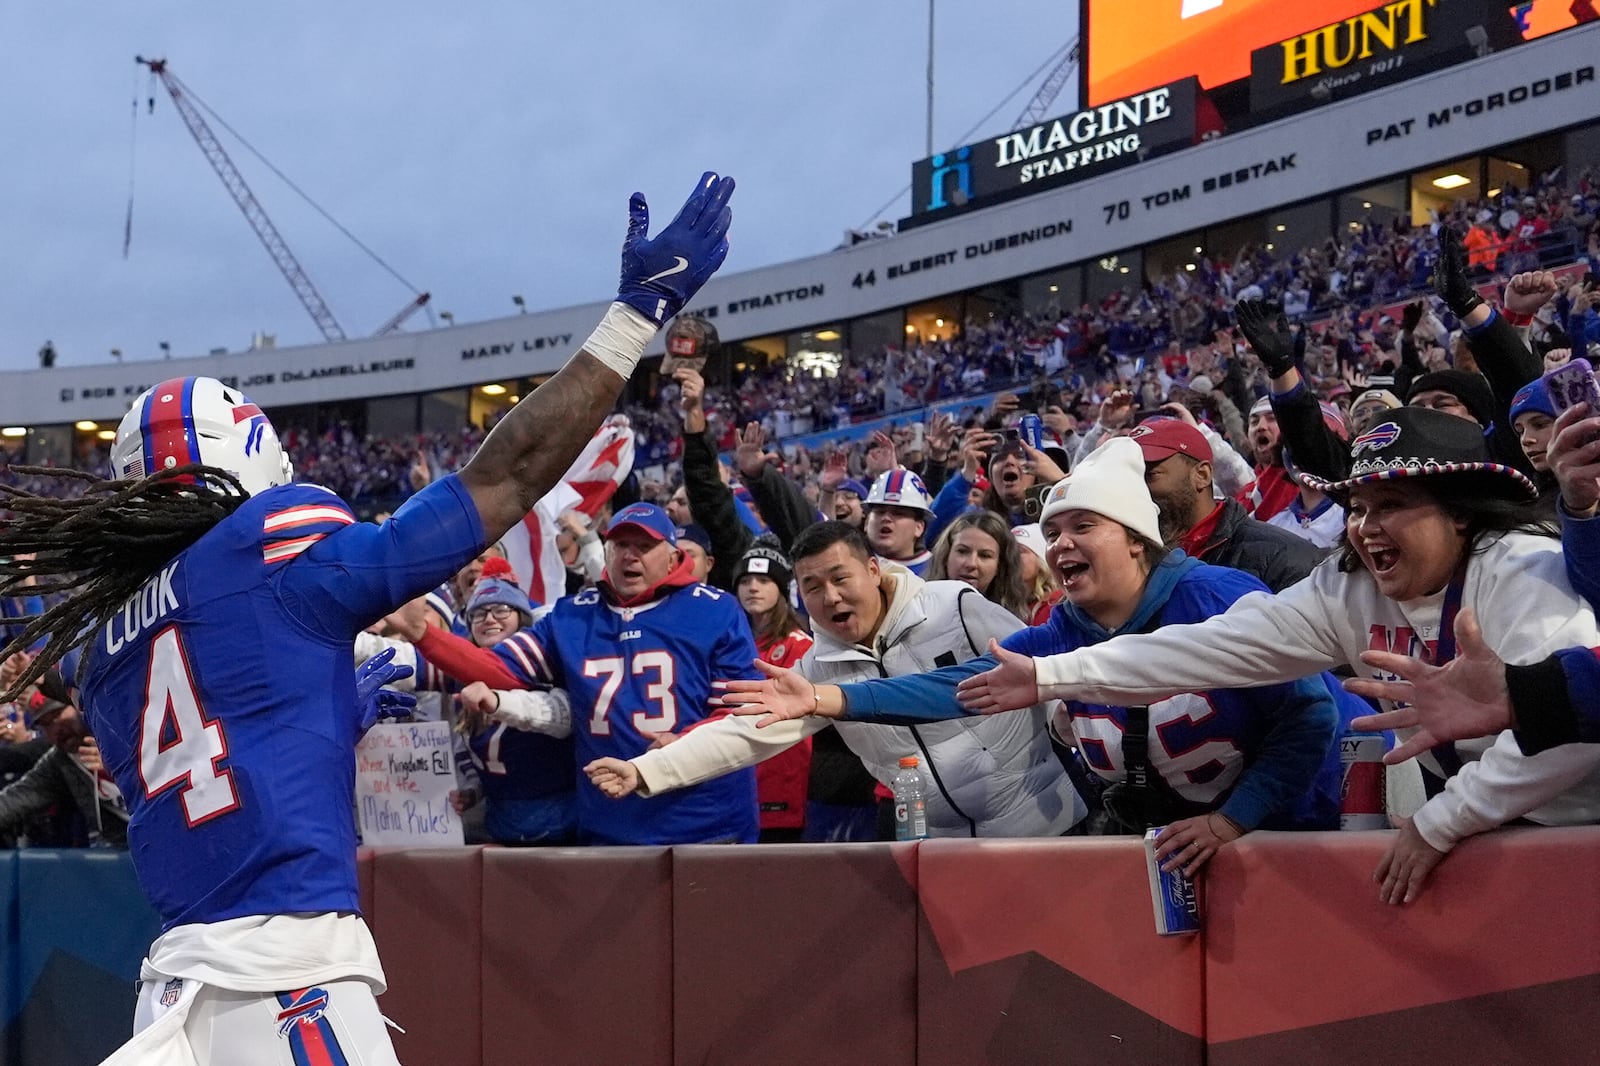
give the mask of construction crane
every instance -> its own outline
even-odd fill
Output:
[[[1013,124],[1011,130],[1018,131],[1034,125],[1042,120],[1046,112],[1079,64],[1081,56],[1080,38],[1074,37],[1067,43],[1064,56],[1051,70],[1033,97]]]
[[[328,306],[205,119],[191,92],[168,68],[166,60],[137,57],[135,62],[148,68],[152,76],[164,86],[191,134],[267,251],[325,338],[330,342],[347,340],[347,336]],[[426,307],[431,297],[429,293],[422,292],[384,324],[375,335],[382,335],[394,331],[418,310]]]

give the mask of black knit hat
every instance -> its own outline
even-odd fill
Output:
[[[1537,489],[1527,477],[1513,468],[1490,461],[1487,445],[1480,428],[1463,418],[1427,408],[1408,406],[1385,412],[1380,420],[1351,443],[1351,475],[1342,481],[1329,482],[1303,472],[1300,477],[1311,488],[1343,499],[1353,486],[1387,480],[1424,476],[1450,484],[1453,489],[1526,502],[1537,498]]]
[[[787,598],[793,572],[793,564],[782,551],[778,540],[770,534],[763,534],[741,557],[735,570],[734,579],[736,583],[748,574],[758,574],[768,577],[778,585],[782,596]]]
[[[1444,391],[1456,397],[1478,422],[1485,433],[1494,425],[1496,408],[1493,391],[1482,374],[1454,369],[1427,372],[1414,378],[1407,392],[1406,400],[1408,404],[1420,393],[1426,391]]]

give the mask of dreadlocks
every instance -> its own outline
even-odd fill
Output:
[[[10,701],[53,666],[90,631],[106,623],[146,581],[249,498],[234,475],[210,466],[193,464],[166,470],[139,481],[106,480],[90,473],[46,467],[11,467],[16,473],[82,483],[83,495],[73,499],[54,498],[13,486],[0,485],[0,499],[12,517],[0,525],[0,596],[65,594],[58,602],[28,619],[26,627],[0,651],[0,661],[27,648],[41,636],[47,636],[47,644],[0,698]]]

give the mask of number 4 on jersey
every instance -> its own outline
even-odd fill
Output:
[[[139,768],[147,799],[152,799],[174,786],[182,786],[179,794],[190,829],[240,807],[230,770],[215,765],[229,754],[222,724],[206,717],[194,685],[192,673],[177,629],[171,626],[152,639],[145,701],[141,714],[141,732],[138,754]]]

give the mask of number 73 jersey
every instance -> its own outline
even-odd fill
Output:
[[[753,664],[758,654],[744,612],[731,594],[696,583],[672,589],[656,601],[632,607],[616,606],[593,587],[560,602],[542,619],[495,646],[494,651],[527,684],[549,684],[564,688],[570,696],[579,767],[598,757],[634,758],[649,748],[655,734],[677,733],[712,714],[713,681],[760,677]],[[578,820],[580,832],[590,843],[665,844],[733,840],[753,843],[759,831],[754,770],[743,770],[649,800],[634,795],[618,802],[604,797],[581,773],[578,778]]]

